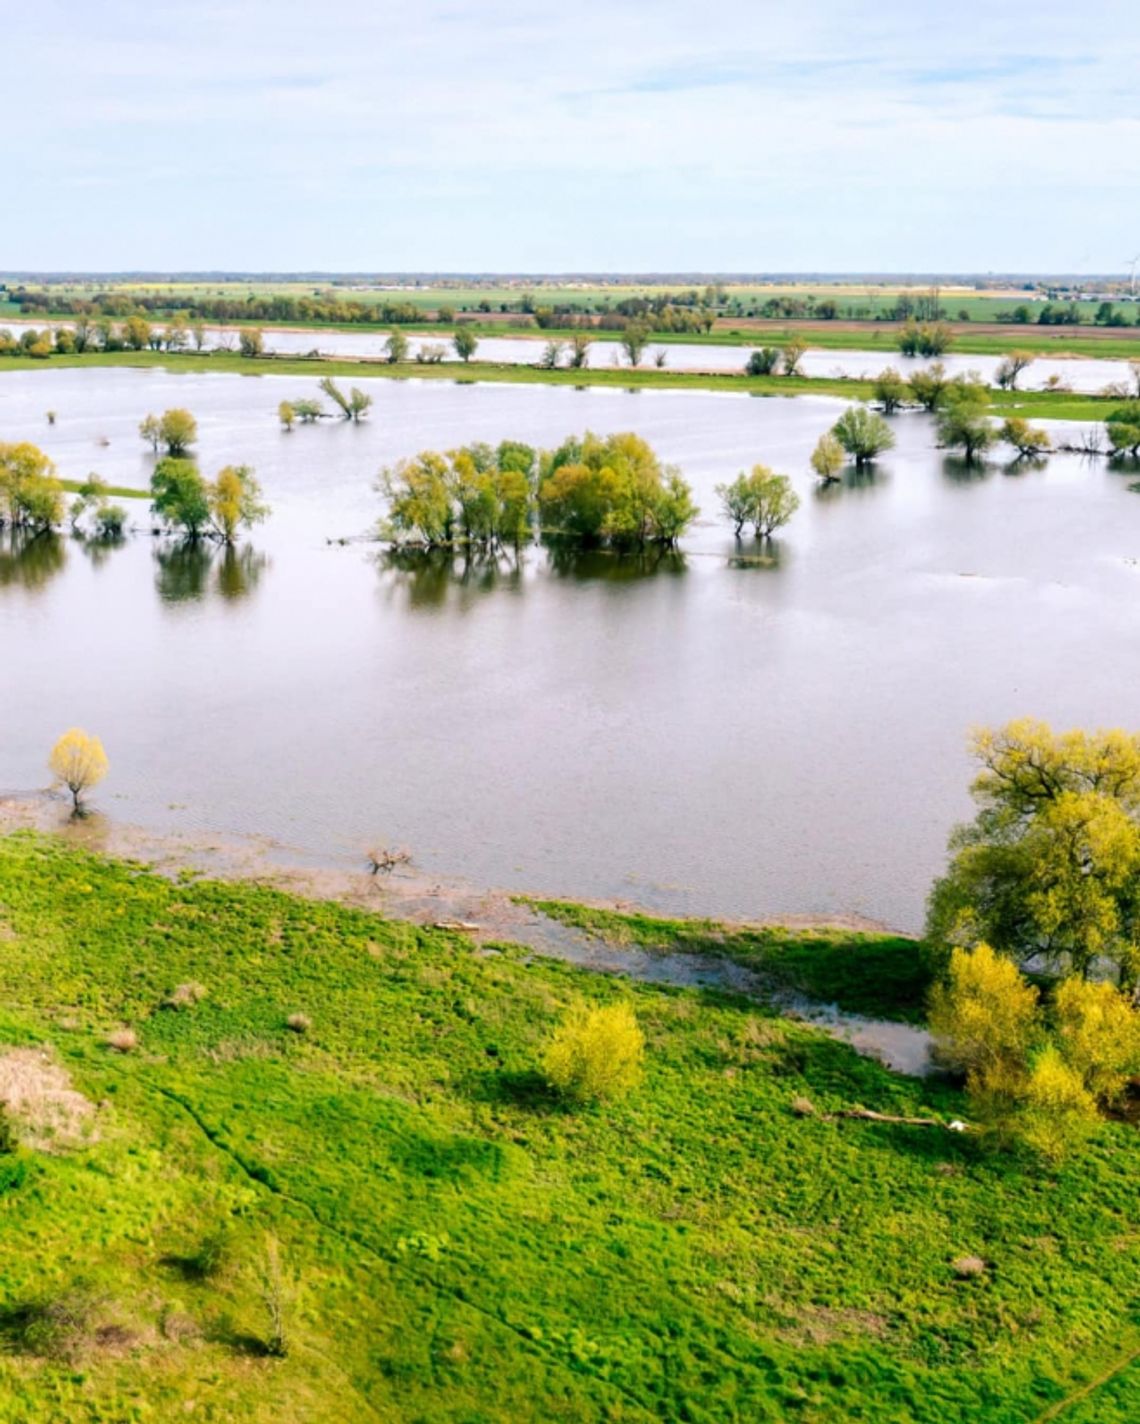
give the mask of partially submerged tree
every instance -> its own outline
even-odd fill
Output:
[[[777,347],[765,346],[751,352],[745,368],[745,373],[750,376],[767,376],[775,374],[779,367],[781,359],[781,351]]]
[[[290,401],[284,400],[279,403],[278,414],[280,422],[284,430],[292,431],[297,415],[296,408]]]
[[[873,381],[873,393],[884,414],[893,414],[906,403],[911,391],[907,383],[895,368],[887,366]]]
[[[66,787],[72,797],[74,815],[82,814],[82,799],[85,793],[102,780],[108,769],[109,763],[101,741],[78,728],[72,728],[59,738],[50,754],[49,765],[57,783]]]
[[[756,464],[748,474],[741,472],[733,482],[716,486],[725,514],[733,523],[738,538],[745,523],[752,523],[757,538],[769,538],[775,531],[788,523],[801,503],[787,476],[777,474],[763,464]]]
[[[429,549],[460,543],[485,549],[508,545],[517,548],[531,537],[535,502],[534,486],[535,450],[521,443],[504,441],[495,449],[478,443],[446,453],[427,451],[382,471],[378,485],[390,504],[380,533],[396,542],[411,541]]]
[[[1000,428],[1000,439],[1015,449],[1018,459],[1032,459],[1048,453],[1052,448],[1051,437],[1043,428],[1031,426],[1024,417],[1008,417]]]
[[[990,398],[988,391],[983,387],[968,383],[950,383],[935,422],[939,444],[946,448],[961,451],[965,464],[974,465],[998,439],[998,432],[989,418]]]
[[[830,432],[857,467],[861,468],[875,461],[879,455],[895,445],[895,435],[883,417],[861,405],[848,407],[835,423]]]
[[[1001,389],[1016,389],[1019,377],[1035,359],[1033,352],[1022,350],[1013,350],[1003,357],[995,371],[995,382]]]
[[[620,339],[620,343],[631,367],[638,367],[651,333],[651,328],[648,323],[638,319],[630,319],[624,326]]]
[[[545,345],[539,365],[544,369],[556,369],[560,364],[564,349],[564,343],[557,339],[550,339]]]
[[[249,358],[259,357],[264,354],[264,339],[263,332],[256,328],[243,327],[239,332],[239,350],[242,357]]]
[[[787,377],[799,375],[799,364],[807,349],[805,344],[797,340],[792,340],[785,344],[781,353],[783,368],[783,375]]]
[[[353,386],[347,395],[342,391],[331,376],[325,376],[319,380],[318,385],[320,390],[331,399],[340,410],[344,418],[357,423],[366,414],[372,403],[372,397]]]
[[[1105,419],[1105,428],[1112,455],[1118,457],[1126,455],[1134,459],[1140,456],[1140,399],[1126,401],[1113,409]]]
[[[453,339],[453,345],[457,355],[465,363],[469,362],[479,346],[478,339],[475,334],[468,326],[461,325],[456,329]]]
[[[252,469],[246,466],[225,466],[206,488],[210,520],[215,534],[226,545],[234,544],[237,533],[243,528],[250,528],[267,517],[269,509],[261,500],[261,491]]]
[[[843,447],[833,433],[825,432],[819,439],[810,457],[810,465],[821,481],[826,484],[837,480],[846,462],[846,455]]]
[[[576,369],[583,369],[588,366],[590,348],[593,343],[593,338],[583,332],[575,332],[571,338],[570,344],[569,367]]]
[[[386,358],[390,364],[398,364],[407,360],[409,352],[409,340],[405,333],[398,329],[394,329],[385,341],[384,350]]]
[[[940,406],[948,385],[945,365],[940,361],[933,361],[930,366],[916,371],[911,375],[909,383],[912,396],[924,410],[933,412]]]
[[[29,442],[0,443],[0,523],[38,533],[46,532],[62,520],[64,512],[63,487],[57,476],[54,464],[44,452]]]
[[[164,412],[161,416],[147,415],[139,425],[139,433],[152,447],[156,454],[160,446],[164,447],[168,456],[182,456],[197,441],[197,423],[195,417],[185,408],[174,408]]]
[[[539,504],[550,529],[586,545],[607,542],[619,547],[642,547],[648,544],[673,545],[698,513],[689,487],[675,468],[663,466],[649,445],[633,432],[600,437],[588,432],[583,438],[570,437],[557,450],[542,455]]]
[[[167,456],[158,461],[151,478],[152,511],[168,529],[179,531],[191,539],[197,538],[207,527],[210,519],[209,497],[206,482],[194,462],[189,459]]]

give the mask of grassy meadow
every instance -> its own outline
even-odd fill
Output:
[[[393,365],[385,361],[270,355],[250,359],[233,352],[180,353],[123,351],[37,357],[0,357],[0,371],[45,370],[79,367],[157,367],[177,371],[228,373],[251,377],[268,374],[293,376],[435,380],[647,389],[686,389],[734,392],[763,396],[827,395],[852,400],[872,400],[873,389],[871,381],[848,378],[793,376],[751,377],[741,373],[693,373],[652,367],[628,368],[598,367],[547,370],[535,366],[485,362],[425,364],[410,362]],[[992,391],[992,415],[1020,414],[1036,418],[1093,422],[1102,420],[1115,401],[1095,395],[1046,391],[1000,391]]]
[[[635,985],[495,946],[254,885],[169,878],[24,832],[0,840],[0,1068],[27,1088],[24,1108],[8,1117],[23,1145],[0,1155],[0,1421],[179,1419],[273,1421],[806,1421],[815,1424],[1065,1420],[1117,1424],[1133,1419],[1140,1237],[1135,1188],[1140,1146],[1132,1127],[1104,1123],[1087,1152],[1058,1170],[984,1153],[970,1135],[832,1117],[850,1106],[948,1120],[965,1112],[962,1097],[946,1083],[900,1078],[814,1030],[729,995]],[[630,999],[648,1039],[645,1082],[616,1105],[571,1109],[551,1095],[536,1070],[552,1030],[570,1003]],[[841,940],[800,945],[823,992],[844,954]],[[852,936],[847,959],[889,952]],[[674,930],[633,920],[623,932],[658,937]],[[975,1275],[952,1265],[968,1255],[984,1263]]]

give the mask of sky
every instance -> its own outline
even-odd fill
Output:
[[[5,52],[4,185],[8,201],[0,270],[143,270],[553,272],[1123,272],[1140,252],[1140,17],[1134,0],[985,0],[574,0],[562,5],[533,0],[194,0],[0,0]]]

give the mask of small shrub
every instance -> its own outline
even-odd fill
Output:
[[[791,1105],[792,1112],[799,1117],[810,1117],[816,1115],[816,1109],[813,1103],[805,1097],[801,1096],[797,1096],[793,1098]]]
[[[77,1286],[58,1297],[29,1304],[21,1310],[15,1323],[16,1345],[23,1351],[29,1354],[70,1364],[75,1363],[95,1339],[95,1316],[101,1303],[86,1286]]]
[[[120,1053],[128,1053],[134,1051],[138,1046],[139,1041],[137,1033],[133,1029],[127,1028],[121,1028],[114,1031],[108,1035],[105,1041],[108,1047]]]
[[[200,984],[192,981],[178,984],[164,1002],[164,1007],[179,1010],[190,1008],[206,997],[206,989]]]
[[[222,1275],[230,1264],[231,1252],[231,1238],[225,1230],[217,1230],[203,1237],[195,1250],[184,1259],[185,1273],[199,1280],[215,1279]]]
[[[543,1066],[547,1080],[556,1091],[575,1101],[587,1102],[624,1096],[641,1080],[644,1052],[644,1037],[630,1004],[621,1003],[601,1007],[575,1006],[568,1012],[546,1051]]]
[[[305,1013],[295,1013],[288,1016],[286,1023],[286,1027],[293,1032],[300,1035],[308,1032],[311,1027],[311,1020]]]
[[[962,1279],[976,1278],[984,1274],[986,1270],[986,1264],[983,1259],[975,1255],[966,1255],[954,1259],[951,1263],[951,1268],[958,1277]]]

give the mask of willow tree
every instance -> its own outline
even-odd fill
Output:
[[[242,528],[250,528],[267,517],[269,509],[261,500],[261,490],[251,468],[246,466],[225,466],[206,488],[210,522],[215,535],[225,544],[231,545]]]
[[[58,739],[49,757],[49,766],[58,784],[65,786],[72,797],[74,814],[79,815],[82,811],[82,798],[87,791],[103,779],[110,765],[101,741],[78,728],[72,728]]]
[[[971,749],[981,768],[970,790],[979,809],[973,821],[956,829],[950,840],[950,866],[931,892],[927,931],[931,943],[944,948],[983,940],[1022,965],[1034,962],[1087,977],[1099,961],[1113,966],[1121,984],[1133,985],[1140,976],[1140,736],[1119,730],[1054,733],[1046,723],[1024,720],[974,734]]]
[[[895,443],[894,433],[882,417],[863,406],[850,406],[833,425],[830,433],[856,465],[861,468],[874,462],[880,454],[892,448]]]
[[[734,532],[738,538],[745,523],[752,523],[757,538],[769,538],[775,531],[788,523],[801,503],[787,476],[777,474],[763,464],[756,464],[749,473],[741,472],[732,483],[716,486],[716,492],[721,499],[724,513],[734,523]]]
[[[29,442],[0,443],[0,525],[6,521],[14,528],[28,529],[38,533],[48,530],[61,521],[64,513],[63,485],[57,477],[54,464],[44,452]]]

